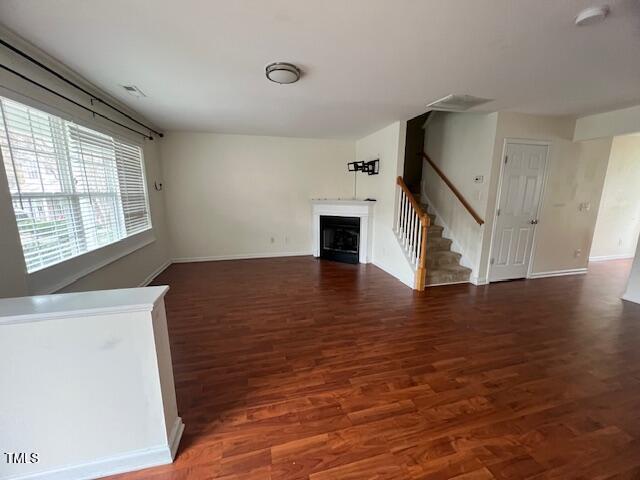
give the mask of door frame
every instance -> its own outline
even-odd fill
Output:
[[[549,175],[549,166],[553,144],[551,140],[537,139],[530,139],[515,137],[506,137],[503,142],[503,146],[500,159],[500,170],[498,178],[497,193],[493,211],[493,221],[489,251],[488,267],[487,272],[487,283],[491,283],[491,270],[493,266],[491,260],[495,243],[495,239],[497,224],[497,212],[499,208],[502,194],[502,184],[505,166],[504,159],[506,155],[507,146],[510,144],[518,144],[544,146],[548,147],[544,164],[542,185],[539,202],[536,213],[536,218],[540,219]],[[532,272],[532,266],[534,262],[537,239],[538,225],[535,225],[533,231],[532,245],[526,275],[524,278],[531,278]],[[493,280],[497,282],[502,280]]]

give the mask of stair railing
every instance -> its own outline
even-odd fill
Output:
[[[422,152],[421,155],[433,169],[435,172],[449,188],[452,192],[475,221],[479,225],[484,224],[484,221],[478,214],[471,206],[470,204],[442,171],[430,158],[426,153]]]
[[[398,239],[408,259],[415,271],[415,280],[414,289],[421,290],[425,289],[426,273],[427,231],[430,224],[430,219],[426,212],[424,212],[406,185],[401,177],[397,177],[398,195],[395,213],[396,215],[394,228]]]

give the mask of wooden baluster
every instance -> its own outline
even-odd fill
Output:
[[[401,241],[403,237],[404,225],[404,217],[406,206],[405,208],[404,197],[404,193],[401,189],[401,194],[400,203],[401,205],[400,220],[399,237]]]
[[[420,256],[423,238],[422,240],[422,224],[420,224],[420,227],[417,234],[418,235],[417,239],[416,252],[416,262],[418,266],[420,263]]]
[[[415,264],[417,265],[418,264],[419,256],[419,251],[420,247],[419,240],[419,233],[421,229],[420,219],[420,215],[419,212],[415,212],[416,218],[416,229],[414,233],[414,251],[412,252],[415,259]]]
[[[402,223],[403,221],[402,229],[401,234],[402,232],[401,242],[404,247],[406,235],[407,221],[407,201],[405,192],[403,190],[403,218]]]
[[[413,214],[416,220],[415,223],[415,227],[413,230],[413,247],[411,250],[411,256],[413,260],[414,265],[418,265],[418,233],[420,230],[420,215],[414,209]]]
[[[415,217],[413,207],[412,207],[410,211],[410,228],[408,232],[407,247],[407,249],[409,253],[409,257],[411,257],[411,252],[413,248],[413,233],[415,229]]]
[[[406,247],[408,243],[409,236],[410,222],[410,215],[411,205],[408,197],[405,192],[406,211],[405,220],[405,229],[404,246]]]
[[[395,218],[395,230],[397,234],[400,230],[401,208],[402,210],[402,190],[398,185],[397,190],[398,190],[397,197],[396,205]]]

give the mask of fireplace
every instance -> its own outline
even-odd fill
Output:
[[[360,227],[360,217],[320,216],[320,257],[326,259],[355,264],[359,263]]]
[[[372,258],[373,218],[375,201],[352,199],[312,199],[312,252],[315,258],[330,258],[334,260],[364,263],[370,263]],[[329,227],[326,238],[323,232],[325,226]],[[340,231],[336,232],[336,224]],[[334,237],[337,232],[339,238]],[[325,245],[330,248],[325,249]]]

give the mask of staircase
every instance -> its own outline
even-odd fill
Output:
[[[431,220],[427,230],[426,269],[426,273],[425,286],[431,286],[456,283],[469,282],[469,278],[471,273],[471,269],[460,265],[461,254],[451,250],[452,240],[447,238],[443,237],[443,227],[436,224],[436,216],[428,213],[428,205],[420,201],[419,194],[416,198],[422,210],[427,213]]]
[[[404,252],[408,262],[414,272],[414,289],[421,290],[428,286],[456,283],[468,282],[471,270],[460,265],[461,254],[451,251],[452,240],[442,236],[443,226],[435,224],[436,216],[428,213],[428,206],[420,201],[420,196],[411,192],[406,185],[401,177],[397,177],[398,195],[394,223],[394,232],[398,241]]]
[[[443,226],[436,224],[436,216],[428,213],[428,205],[421,201],[420,195],[413,193],[405,183],[402,177],[397,177],[397,195],[393,230],[400,245],[414,273],[414,289],[422,290],[427,286],[431,286],[469,282],[472,270],[461,265],[461,254],[451,250],[452,240],[447,238],[443,237]],[[484,221],[442,171],[429,157],[426,153],[421,151],[420,155],[450,190],[479,226],[483,225]]]

